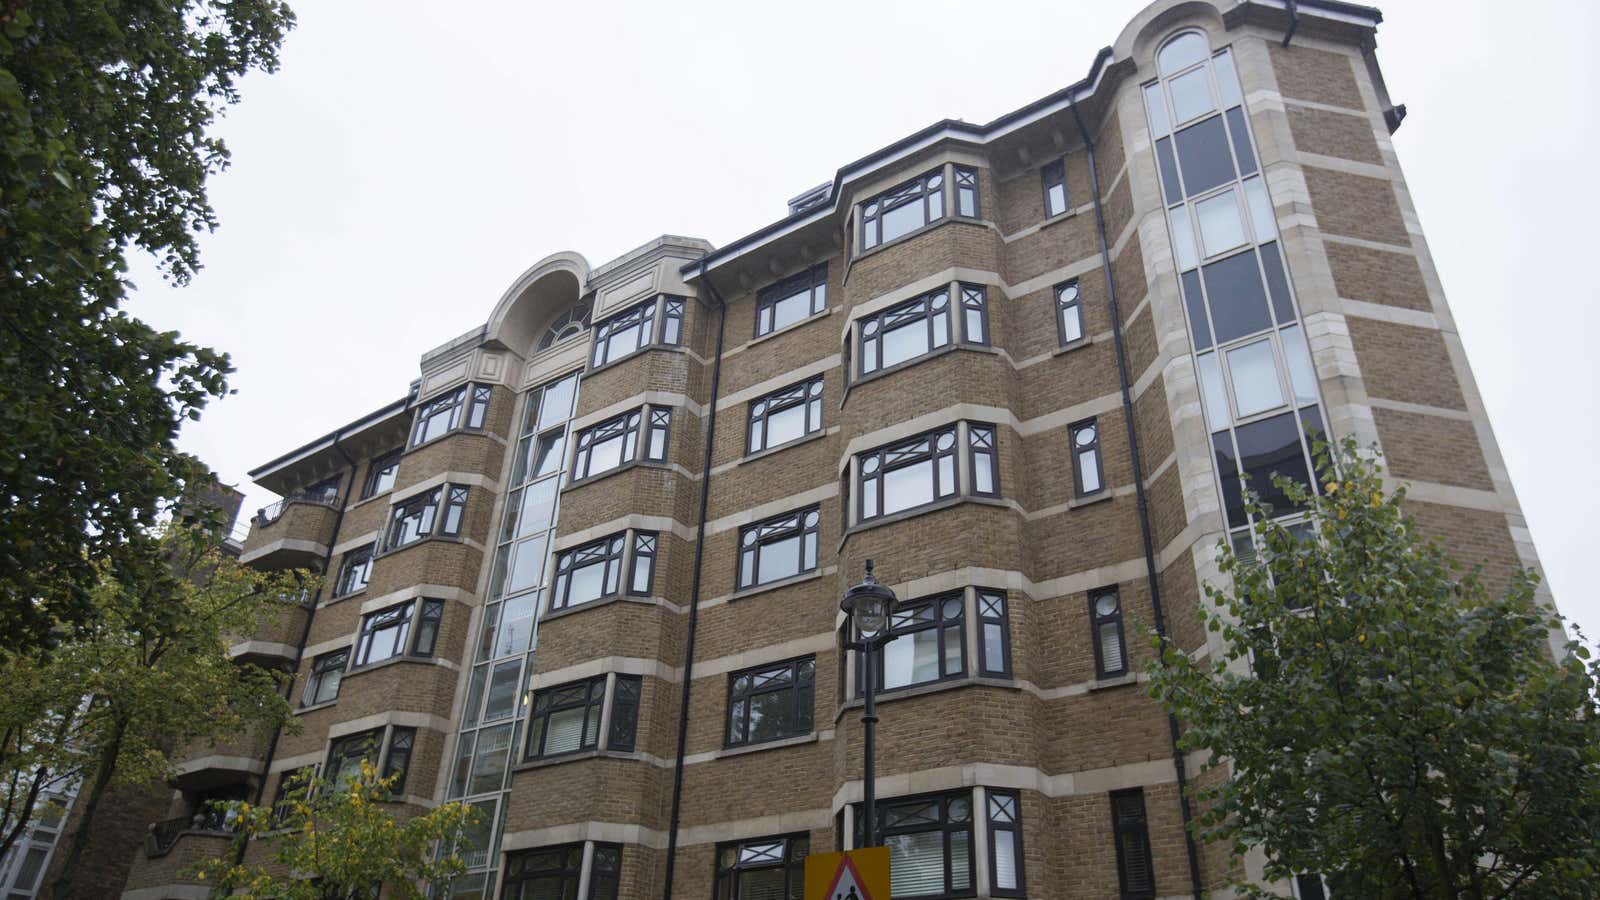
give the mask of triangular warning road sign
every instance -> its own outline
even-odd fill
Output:
[[[864,881],[850,856],[846,855],[841,858],[837,871],[825,895],[826,900],[876,900],[867,891]],[[877,898],[877,900],[888,900],[888,898]]]

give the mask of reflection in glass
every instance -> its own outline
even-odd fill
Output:
[[[1285,403],[1270,342],[1262,340],[1226,351],[1236,405],[1240,417],[1246,417],[1278,407]]]

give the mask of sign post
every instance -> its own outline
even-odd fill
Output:
[[[887,847],[870,847],[850,851],[808,855],[805,860],[804,900],[890,900],[890,855]]]

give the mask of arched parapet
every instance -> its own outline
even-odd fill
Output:
[[[1121,60],[1131,59],[1137,61],[1142,69],[1152,60],[1158,46],[1181,24],[1200,25],[1213,35],[1225,30],[1222,5],[1211,0],[1158,0],[1144,8],[1124,27],[1113,46],[1114,58]]]
[[[550,325],[567,314],[587,293],[591,267],[583,255],[570,251],[562,251],[546,257],[520,275],[501,297],[485,326],[484,339],[525,357],[538,350],[540,340]]]

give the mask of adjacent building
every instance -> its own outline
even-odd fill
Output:
[[[1270,493],[1269,472],[1308,478],[1311,434],[1377,444],[1420,521],[1497,579],[1538,562],[1389,137],[1405,113],[1391,102],[1373,53],[1378,10],[1327,0],[1243,2],[1157,0],[1138,14],[1078,82],[984,125],[945,120],[840,168],[831,181],[794,198],[780,219],[724,247],[669,234],[599,266],[575,252],[555,252],[515,278],[478,327],[421,356],[419,378],[390,404],[260,466],[251,477],[284,498],[256,515],[241,559],[258,566],[324,569],[324,589],[235,652],[294,672],[300,732],[241,736],[234,746],[199,748],[181,770],[170,816],[137,852],[123,898],[203,897],[181,868],[227,841],[198,805],[215,797],[272,798],[289,775],[311,767],[332,775],[368,759],[404,779],[397,800],[416,809],[459,798],[485,814],[454,897],[796,898],[805,855],[861,843],[861,674],[837,600],[870,560],[901,600],[882,661],[877,791],[898,897],[1177,897],[1219,885],[1228,860],[1185,839],[1182,788],[1199,766],[1174,751],[1175,724],[1140,689],[1150,627],[1200,656],[1217,648],[1199,619],[1200,584],[1218,580],[1217,542],[1251,547],[1239,476]],[[1283,890],[1319,896],[1311,878]]]

